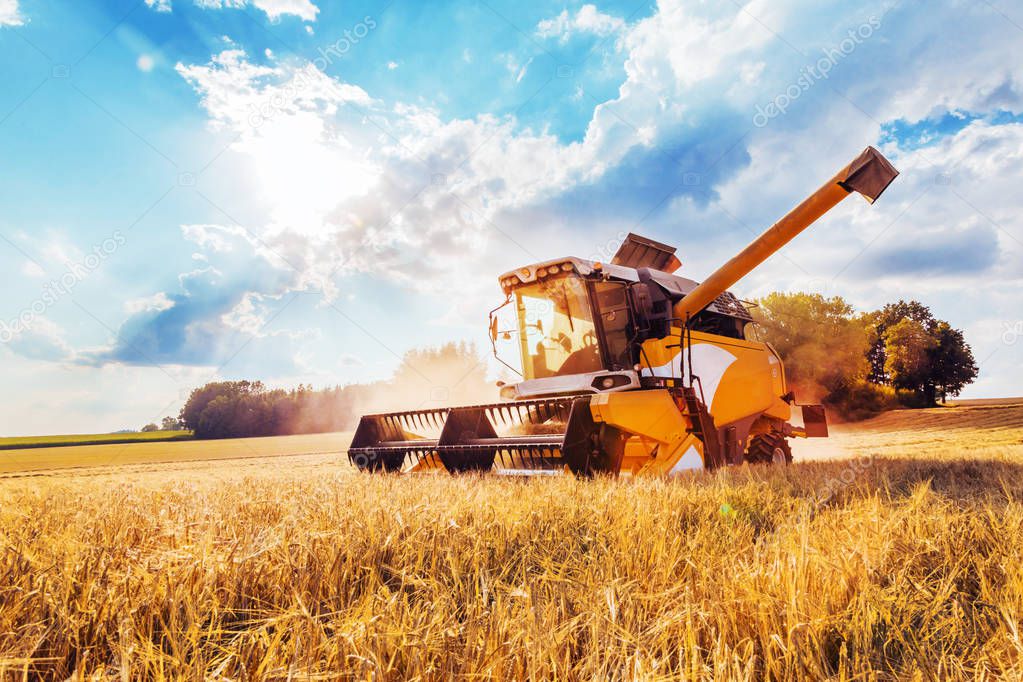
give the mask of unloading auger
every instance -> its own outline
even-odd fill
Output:
[[[451,473],[492,471],[528,475],[549,473],[663,475],[743,463],[786,463],[791,461],[790,437],[827,437],[826,413],[821,405],[801,405],[802,426],[789,424],[796,397],[787,387],[782,360],[770,345],[746,336],[752,319],[745,305],[727,290],[851,193],[859,193],[873,204],[899,173],[873,146],[868,149],[700,284],[672,273],[681,266],[674,248],[631,233],[609,264],[570,257],[525,266],[499,277],[506,301],[490,315],[490,333],[496,355],[498,338],[518,339],[523,381],[502,387],[500,403],[362,416],[349,450],[350,461],[364,471],[412,472],[444,469]],[[511,305],[517,321],[516,329],[500,330],[497,311]]]

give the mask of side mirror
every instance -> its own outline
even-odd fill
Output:
[[[640,327],[646,328],[649,324],[649,320],[653,313],[653,295],[650,284],[643,282],[638,282],[631,285],[632,298],[634,310],[634,314]]]
[[[498,321],[496,316],[491,315],[490,320],[490,327],[489,331],[491,340],[495,343],[498,338]]]

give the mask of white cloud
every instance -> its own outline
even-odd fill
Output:
[[[129,300],[124,303],[124,309],[126,313],[131,314],[166,310],[174,306],[174,304],[163,291],[152,296]]]
[[[529,66],[533,63],[533,58],[531,57],[518,70],[516,74],[515,79],[516,83],[520,83],[523,79],[527,73]]]
[[[20,26],[24,24],[24,18],[19,12],[19,7],[18,0],[0,0],[0,26]]]
[[[243,8],[246,4],[248,0],[194,0],[195,5],[203,9]]]
[[[310,0],[252,0],[252,4],[266,13],[271,21],[275,21],[284,15],[293,15],[310,22],[315,21],[319,10]]]
[[[809,10],[792,2],[690,3],[662,0],[655,14],[627,27],[610,23],[594,8],[550,19],[549,38],[567,40],[580,33],[611,36],[626,58],[625,77],[616,96],[596,106],[582,140],[568,143],[509,117],[444,118],[432,109],[376,100],[356,85],[334,81],[311,67],[251,64],[241,51],[222,52],[206,64],[177,67],[199,95],[212,124],[241,136],[233,149],[253,169],[254,193],[271,205],[265,224],[248,226],[186,225],[181,230],[202,252],[195,258],[212,281],[200,288],[193,272],[182,282],[193,308],[223,295],[234,270],[214,271],[207,261],[259,258],[243,275],[270,270],[269,283],[240,282],[257,289],[212,310],[210,322],[186,326],[190,364],[227,356],[254,334],[292,349],[260,328],[275,297],[288,288],[317,288],[337,271],[446,294],[451,307],[435,311],[447,324],[478,324],[499,294],[493,278],[505,268],[563,253],[591,254],[608,236],[632,228],[681,246],[687,274],[700,278],[809,192],[867,142],[877,142],[880,124],[900,117],[912,122],[956,108],[982,113],[1023,110],[1023,45],[1014,28],[981,3],[898,3],[879,31],[784,116],[756,131],[751,124],[755,106],[781,93],[810,61],[882,6],[828,2]],[[1023,380],[1023,338],[1009,345],[1002,336],[1023,319],[1023,221],[1018,189],[1023,180],[1023,128],[979,120],[918,150],[885,148],[904,174],[875,208],[852,198],[736,287],[745,296],[777,289],[813,289],[843,295],[864,309],[901,297],[918,297],[965,332],[983,368],[974,395],[1015,393]],[[0,353],[18,352],[26,362],[0,362],[4,384],[29,387],[7,409],[7,423],[26,433],[51,430],[57,413],[62,428],[81,431],[136,426],[177,410],[179,390],[211,380],[208,369],[179,374],[154,347],[144,346],[168,370],[111,363],[102,368],[64,367],[73,354],[58,326],[42,321]],[[694,161],[703,175],[696,193],[677,191],[653,217],[635,224],[648,208],[622,207],[623,162],[637,157],[636,168],[687,152],[706,131],[721,135],[720,155]],[[316,16],[312,2],[255,5],[273,19],[289,15],[312,21]],[[172,300],[162,293],[126,304],[129,314],[166,313]],[[57,242],[41,250],[47,267],[81,259],[75,247]],[[0,0],[0,26],[25,22],[14,0]],[[261,346],[251,370],[265,376],[271,353]],[[586,187],[596,191],[564,207],[551,203]],[[155,11],[170,11],[170,0],[146,0]],[[591,200],[602,219],[591,222],[585,214]],[[707,166],[730,170],[709,180]],[[234,332],[238,344],[217,341]]]
[[[604,37],[622,29],[625,25],[624,19],[600,12],[593,4],[585,4],[573,16],[567,10],[563,10],[560,14],[553,18],[540,21],[536,28],[537,35],[542,38],[558,38],[560,42],[565,43],[572,37],[579,34],[586,34]]]
[[[268,313],[265,307],[261,305],[263,297],[255,292],[249,292],[243,296],[239,303],[230,311],[221,316],[223,323],[231,328],[256,336],[260,335],[266,324]]]
[[[227,226],[212,224],[187,224],[181,226],[183,235],[186,239],[195,243],[199,246],[212,252],[226,252],[233,250],[233,242],[237,240],[246,240],[247,236],[243,228],[236,226]]]
[[[464,251],[478,249],[491,231],[488,221],[501,209],[520,205],[566,185],[568,176],[589,173],[578,144],[563,149],[553,136],[517,132],[514,120],[482,116],[476,120],[442,121],[433,110],[402,104],[387,108],[354,86],[331,79],[312,67],[258,66],[247,61],[239,50],[228,50],[204,65],[178,67],[179,72],[196,88],[215,125],[242,134],[233,151],[247,156],[260,184],[260,195],[273,206],[255,244],[271,260],[275,254],[298,269],[293,285],[332,288],[328,276],[337,271],[380,271],[427,289],[442,287],[467,276],[463,259]],[[186,237],[212,250],[225,250],[224,227],[185,226]],[[268,103],[274,107],[252,125],[252,112]]]
[[[395,61],[389,61],[387,65],[388,70],[394,70],[398,68],[399,64]]]
[[[242,8],[249,4],[265,13],[271,22],[279,21],[282,16],[296,16],[303,20],[311,22],[316,20],[319,9],[311,0],[194,0],[195,5],[204,9],[237,9]],[[160,12],[170,12],[172,8],[172,0],[144,0],[148,6]],[[0,9],[3,2],[16,2],[16,0],[0,0]]]
[[[62,362],[72,360],[75,354],[73,350],[66,340],[64,330],[58,325],[45,317],[35,316],[30,325],[15,329],[10,338],[4,340],[3,346],[24,358],[54,362]]]
[[[46,276],[45,270],[40,265],[33,261],[25,261],[22,266],[21,271],[26,276],[37,278]]]
[[[211,375],[209,368],[156,366],[143,367],[112,364],[101,368],[87,367],[41,359],[32,360],[21,358],[16,362],[9,361],[0,347],[0,381],[7,385],[20,387],[18,398],[5,404],[2,431],[4,436],[64,433],[102,433],[127,428],[137,429],[164,416],[177,414],[191,388],[221,377]]]
[[[534,62],[534,57],[529,57],[524,63],[520,61],[516,55],[512,54],[501,54],[496,57],[499,62],[503,63],[508,72],[513,76],[516,83],[520,83],[526,75],[530,66]]]

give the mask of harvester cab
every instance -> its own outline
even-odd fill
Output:
[[[506,300],[490,314],[490,335],[496,357],[521,375],[522,381],[502,387],[500,403],[363,416],[348,453],[353,464],[366,471],[493,471],[510,474],[580,474],[670,475],[692,470],[748,463],[786,463],[792,460],[788,438],[827,436],[826,416],[821,405],[801,405],[802,425],[790,424],[796,397],[787,387],[782,360],[770,345],[747,336],[753,316],[729,288],[853,191],[874,202],[899,173],[877,150],[869,147],[850,164],[701,283],[674,274],[681,264],[670,246],[630,233],[609,264],[571,257],[521,267],[498,278]],[[499,353],[498,343],[515,347],[521,371]]]

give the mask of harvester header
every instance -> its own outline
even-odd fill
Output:
[[[681,265],[672,246],[630,233],[610,264],[567,256],[521,267],[498,278],[506,300],[490,314],[490,336],[499,360],[498,340],[515,343],[523,380],[501,388],[501,403],[364,416],[348,452],[353,464],[366,471],[492,471],[509,474],[573,473],[578,474],[674,475],[690,470],[748,463],[790,462],[789,438],[827,436],[827,420],[821,405],[798,405],[786,382],[782,360],[771,346],[747,335],[753,319],[743,302],[726,290],[854,191],[873,203],[899,174],[875,148],[869,148],[700,284],[674,273]],[[801,425],[789,423],[793,406],[801,407]],[[500,313],[509,313],[515,323],[502,330]]]

